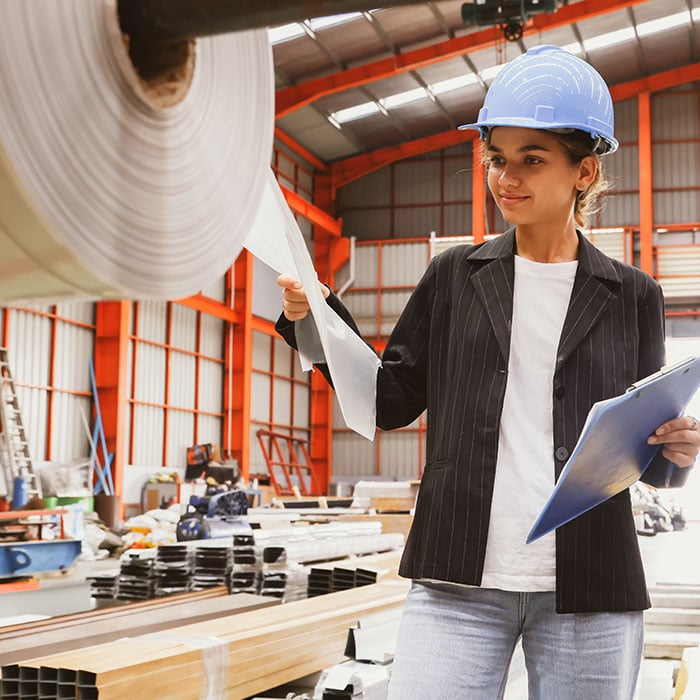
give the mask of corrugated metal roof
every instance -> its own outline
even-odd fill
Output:
[[[367,72],[379,79],[364,80],[338,91],[333,88],[329,94],[317,93],[310,103],[278,119],[278,127],[323,161],[330,162],[450,130],[476,116],[490,78],[477,74],[515,57],[534,44],[549,43],[567,46],[583,41],[582,55],[613,85],[696,63],[700,57],[700,0],[645,0],[623,8],[598,0],[588,0],[586,7],[600,6],[600,12],[580,21],[526,35],[518,42],[500,42],[456,57],[431,61],[415,69],[391,74],[377,70],[376,62],[396,56],[425,47],[441,48],[448,41],[485,30],[475,25],[463,26],[460,13],[462,1],[448,0],[351,14],[350,20],[320,29],[313,20],[299,25],[304,34],[273,46],[278,90],[327,76],[334,80],[348,70],[367,66]],[[376,104],[374,114],[333,126],[328,117],[344,109],[367,103],[378,103],[387,98],[436,85],[434,95],[388,109]],[[435,84],[469,75],[473,83],[444,92]],[[677,16],[679,24],[659,31],[648,23]],[[624,31],[631,37],[618,42],[611,32]],[[584,0],[568,0],[568,10]],[[599,45],[589,43],[600,38]]]

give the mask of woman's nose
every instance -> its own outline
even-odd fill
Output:
[[[506,164],[502,169],[501,174],[499,179],[502,183],[507,184],[513,183],[519,181],[519,172],[517,168],[511,164]]]

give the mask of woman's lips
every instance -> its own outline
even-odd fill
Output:
[[[500,196],[501,201],[504,205],[513,206],[526,201],[529,197],[525,195],[521,195],[510,193],[501,193]]]

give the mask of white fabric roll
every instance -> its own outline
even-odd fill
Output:
[[[240,251],[243,238],[249,233],[263,189],[272,151],[274,119],[274,81],[271,51],[265,30],[220,36],[196,41],[192,80],[179,103],[159,108],[140,89],[119,31],[115,0],[2,0],[0,7],[0,303],[67,298],[179,298],[192,294],[223,275]]]

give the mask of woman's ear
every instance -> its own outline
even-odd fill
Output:
[[[579,191],[586,191],[593,183],[598,173],[599,165],[598,159],[591,155],[583,158],[578,167],[579,172],[579,176],[577,180],[576,187]]]

